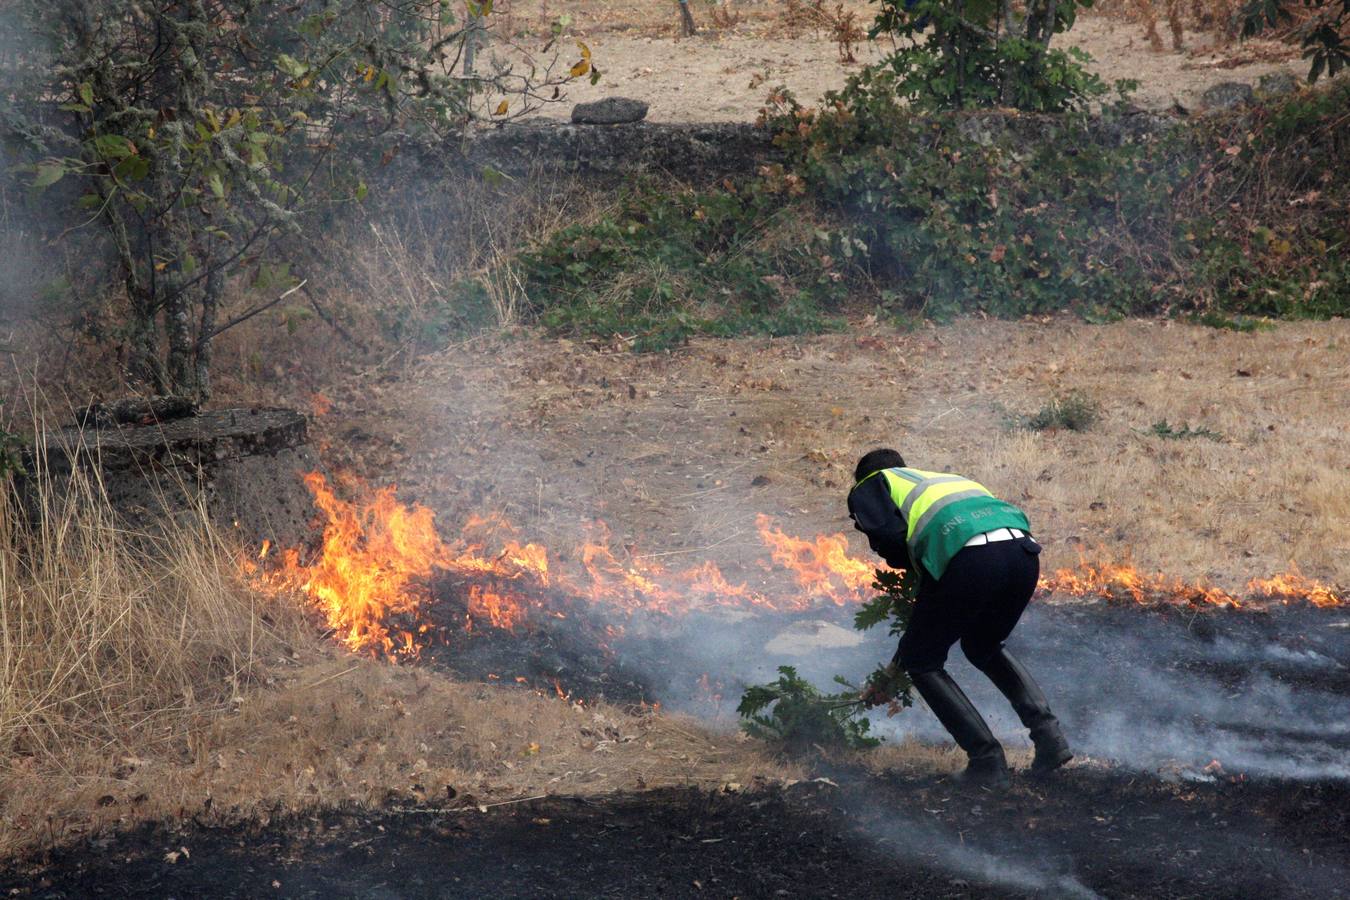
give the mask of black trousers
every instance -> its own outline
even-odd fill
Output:
[[[899,667],[911,675],[943,669],[951,646],[959,640],[964,654],[979,669],[997,654],[1021,617],[1038,582],[1040,545],[1029,537],[963,548],[950,562],[941,580],[923,577],[910,622],[901,639],[895,660]]]

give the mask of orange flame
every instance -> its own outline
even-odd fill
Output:
[[[427,577],[446,557],[446,549],[434,531],[432,512],[424,507],[407,507],[397,502],[393,485],[376,491],[372,502],[361,510],[335,496],[320,473],[310,473],[304,477],[317,505],[327,517],[321,552],[313,564],[303,567],[295,550],[286,552],[280,576],[284,583],[300,588],[315,601],[342,642],[352,649],[380,648],[389,656],[397,652],[395,637],[389,633],[386,622],[401,614],[416,618],[425,597],[414,585],[415,579]],[[411,642],[405,638],[402,643],[405,653]]]
[[[843,534],[818,535],[813,541],[792,537],[775,528],[770,517],[762,514],[757,517],[756,524],[762,539],[770,551],[773,562],[793,572],[799,586],[812,596],[824,597],[841,606],[856,600],[871,585],[874,575],[874,567],[847,554],[847,539]]]
[[[575,597],[628,614],[643,611],[676,615],[716,605],[800,612],[824,602],[843,606],[868,600],[875,567],[869,562],[850,556],[845,534],[818,535],[808,540],[786,534],[767,516],[758,516],[756,525],[769,557],[762,565],[790,574],[800,591],[784,598],[729,581],[711,560],[675,573],[612,542],[608,527],[598,521],[578,554],[579,573],[556,572],[543,545],[515,540],[513,528],[499,516],[470,518],[458,540],[448,544],[437,534],[433,512],[423,506],[398,503],[394,486],[379,489],[360,505],[339,499],[319,472],[304,477],[325,520],[320,551],[306,563],[297,549],[286,550],[267,572],[263,563],[277,556],[265,541],[256,559],[240,562],[259,583],[306,594],[341,641],[351,649],[379,653],[392,658],[416,656],[436,633],[427,614],[430,580],[439,572],[466,578],[466,631],[481,627],[515,630],[533,615],[567,617],[552,601],[557,596]],[[1268,579],[1253,579],[1242,597],[1215,586],[1142,573],[1129,564],[1081,561],[1078,569],[1060,569],[1040,580],[1041,594],[1138,603],[1250,608],[1304,602],[1321,608],[1345,603],[1331,586],[1303,576],[1296,568]],[[489,541],[502,547],[494,554],[484,550]],[[494,535],[504,532],[513,536],[498,543]]]
[[[1330,586],[1302,575],[1295,564],[1291,562],[1289,571],[1275,576],[1269,579],[1254,579],[1248,583],[1248,590],[1264,598],[1286,604],[1299,601],[1306,602],[1319,608],[1329,608],[1343,605],[1344,599],[1335,593]]]
[[[1093,563],[1083,557],[1077,570],[1062,568],[1041,579],[1038,589],[1044,594],[1115,601],[1128,600],[1141,605],[1209,606],[1221,608],[1265,609],[1272,606],[1306,603],[1322,609],[1344,605],[1345,600],[1329,585],[1302,575],[1292,562],[1288,571],[1267,579],[1253,578],[1246,586],[1246,596],[1241,596],[1202,581],[1188,583],[1180,579],[1157,574],[1148,575],[1129,564],[1106,562]]]
[[[328,415],[332,411],[333,404],[332,400],[322,393],[316,392],[309,395],[308,399],[310,404],[312,414],[317,418]]]

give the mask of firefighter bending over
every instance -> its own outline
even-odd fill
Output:
[[[848,497],[849,514],[872,547],[893,568],[914,568],[921,577],[916,604],[889,671],[904,670],[924,700],[970,759],[963,778],[980,783],[1005,784],[1009,771],[1003,750],[977,709],[943,667],[951,646],[959,640],[965,656],[1007,697],[1036,746],[1032,774],[1051,773],[1073,757],[1041,689],[1003,645],[1025,610],[1038,581],[1040,545],[1032,538],[1025,513],[962,476],[909,469],[895,449],[876,449],[862,456],[855,471],[855,484]],[[889,701],[884,685],[867,689],[862,698],[871,706]]]

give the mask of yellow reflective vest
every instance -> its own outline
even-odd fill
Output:
[[[941,578],[952,558],[975,536],[999,528],[1015,528],[1030,533],[1029,521],[1020,509],[998,498],[977,482],[956,474],[931,472],[906,467],[877,470],[854,485],[854,491],[873,478],[883,478],[903,526],[904,542],[912,563],[921,565],[935,579]]]

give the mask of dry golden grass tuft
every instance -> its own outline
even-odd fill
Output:
[[[294,610],[277,607],[244,590],[235,577],[230,551],[203,519],[160,534],[129,535],[115,519],[96,480],[78,473],[62,483],[41,475],[31,480],[38,514],[31,525],[13,491],[8,491],[0,515],[0,751],[9,762],[60,757],[76,746],[97,746],[114,752],[131,747],[150,749],[180,740],[195,716],[228,710],[248,687],[259,681],[268,662],[289,655],[300,632],[300,617]]]

